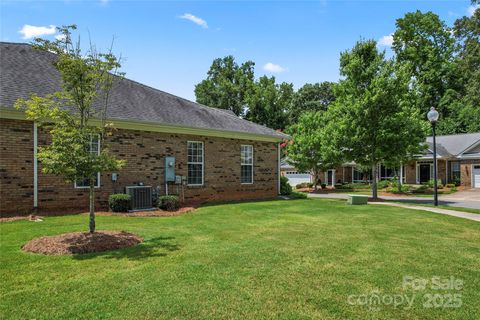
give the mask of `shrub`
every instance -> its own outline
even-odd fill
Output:
[[[297,189],[309,188],[313,187],[313,183],[309,183],[306,182],[298,184],[294,187]]]
[[[280,178],[280,191],[281,195],[287,195],[291,194],[292,190],[292,188],[288,182],[288,178],[283,176],[281,177]]]
[[[159,203],[159,207],[164,210],[171,211],[175,211],[179,209],[180,207],[180,203],[178,197],[173,195],[166,195],[164,196],[160,196],[158,201]]]
[[[339,184],[335,185],[335,188],[338,189],[345,190],[349,190],[353,189],[353,185],[348,183],[344,184]]]
[[[307,198],[307,194],[306,193],[298,192],[293,191],[289,196],[291,199],[305,199]]]
[[[295,189],[299,189],[306,188],[306,183],[299,183],[301,184],[297,184],[295,187]]]
[[[326,184],[324,183],[322,183],[321,186],[322,189],[325,189],[326,188]]]
[[[425,193],[427,191],[428,187],[427,185],[420,185],[420,186],[413,190],[412,189],[412,193]]]
[[[392,186],[388,188],[387,187],[387,192],[394,193],[399,193],[398,186],[398,185],[396,186]],[[403,185],[402,184],[400,193],[405,193],[411,191],[411,187],[407,185]]]
[[[430,179],[426,184],[429,188],[433,188],[434,186],[434,179]],[[437,187],[438,189],[441,184],[443,189],[442,181],[441,179],[437,179]]]
[[[378,190],[379,189],[384,189],[390,186],[390,181],[386,180],[382,180],[377,183]]]
[[[453,183],[450,183],[445,185],[447,186],[445,187],[450,188],[454,188],[457,186]]]
[[[113,194],[111,195],[110,195],[108,200],[109,208],[114,212],[126,212],[131,209],[131,196],[127,194]]]

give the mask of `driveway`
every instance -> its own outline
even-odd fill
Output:
[[[480,209],[480,189],[469,189],[471,190],[460,191],[453,194],[447,195],[439,195],[439,204],[443,205],[476,209]],[[433,196],[431,198],[408,196],[381,196],[380,198],[393,201],[410,203],[423,204],[431,204],[433,201]],[[308,194],[309,197],[316,198],[345,199],[347,199],[349,194],[347,193],[326,193],[322,194]]]

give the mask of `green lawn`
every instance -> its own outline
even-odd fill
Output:
[[[191,214],[167,218],[97,217],[98,229],[126,230],[145,237],[145,243],[140,246],[114,252],[76,256],[53,257],[23,253],[19,247],[34,237],[86,230],[88,217],[83,215],[46,218],[43,222],[16,221],[0,224],[1,240],[0,319],[214,319],[264,319],[268,318],[301,319],[480,319],[480,224],[472,221],[420,211],[386,206],[349,206],[344,201],[308,199],[231,204],[204,207]],[[444,290],[401,288],[404,275],[425,279],[454,277],[463,281],[462,290]],[[415,298],[409,310],[406,304],[395,306],[387,302],[368,306],[358,304],[357,296],[373,294],[383,296],[404,295]],[[425,308],[426,294],[438,294],[450,306],[447,294],[461,294],[462,305],[458,308]]]

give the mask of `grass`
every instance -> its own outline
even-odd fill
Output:
[[[405,204],[409,204],[417,206],[434,207],[439,208],[452,210],[470,213],[480,214],[480,209],[469,208],[452,206],[448,205],[442,205],[434,206],[433,204],[415,203],[402,202],[398,202],[396,203]]]
[[[1,224],[0,298],[0,319],[128,319],[265,319],[270,318],[293,319],[478,319],[480,315],[480,224],[467,220],[420,211],[386,206],[349,206],[344,201],[307,199],[287,201],[271,201],[220,205],[201,208],[192,214],[168,218],[101,216],[97,218],[98,229],[125,230],[144,236],[146,242],[136,247],[112,252],[75,256],[52,257],[25,253],[19,248],[33,237],[85,230],[87,226],[87,216],[82,215],[46,218],[43,222],[16,221]],[[418,291],[401,287],[404,275],[425,279],[454,277],[463,281],[463,287],[460,291],[427,289]],[[372,294],[384,295],[407,295],[414,298],[413,306],[386,304],[368,306],[348,303],[349,295]],[[458,308],[424,308],[425,294],[454,294],[461,293],[462,306]]]

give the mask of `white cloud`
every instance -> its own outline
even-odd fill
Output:
[[[199,17],[193,15],[189,13],[186,13],[179,17],[179,18],[188,20],[204,28],[208,28],[208,25],[206,21]]]
[[[263,66],[263,68],[264,70],[272,73],[281,73],[285,71],[287,69],[279,65],[269,62]]]
[[[393,34],[392,34],[381,37],[378,41],[378,45],[383,46],[388,46],[388,47],[392,46],[393,42]]]
[[[26,24],[18,31],[23,35],[22,38],[25,39],[30,39],[35,37],[39,37],[45,35],[50,35],[55,34],[57,28],[53,25],[48,26],[34,26]]]
[[[64,38],[66,38],[64,34],[57,34],[59,35],[55,35],[55,39],[58,40],[62,41],[66,39]]]
[[[467,8],[467,12],[468,16],[473,16],[474,13],[476,9],[478,9],[480,6],[480,5],[472,5]]]

